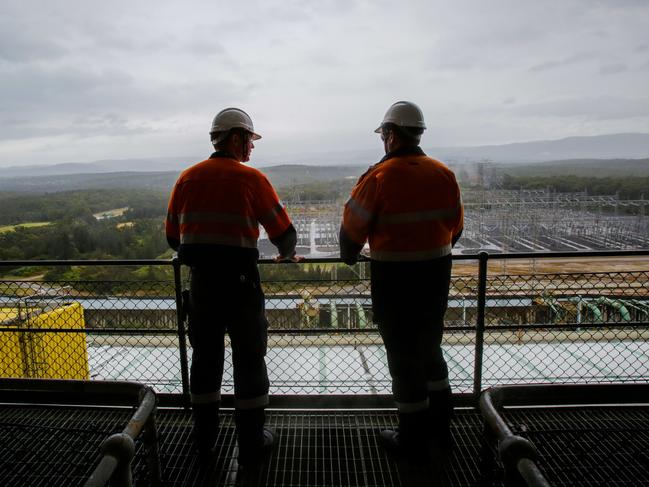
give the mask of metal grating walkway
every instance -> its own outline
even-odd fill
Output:
[[[245,473],[237,471],[234,432],[231,415],[227,410],[223,415],[221,432],[217,442],[218,450],[214,463],[207,469],[200,469],[192,452],[190,414],[184,410],[162,409],[156,414],[165,485],[172,486],[363,486],[502,486],[503,473],[490,447],[485,447],[481,417],[477,411],[460,409],[452,426],[456,447],[446,459],[439,458],[427,465],[417,465],[389,458],[377,442],[379,430],[396,425],[396,414],[389,411],[268,411],[268,423],[277,433],[278,443],[268,461],[257,471]],[[552,485],[585,485],[628,486],[649,485],[649,406],[584,407],[505,409],[502,413],[512,431],[531,440],[540,451],[539,466]],[[0,405],[0,486],[81,486],[99,460],[98,446],[107,435],[121,430],[132,413],[131,409]],[[134,467],[135,485],[147,485],[147,469],[142,445],[138,444]]]
[[[479,414],[474,411],[460,411],[454,425],[454,433],[457,446],[448,459],[428,465],[416,465],[402,461],[397,462],[387,456],[378,443],[378,434],[381,430],[396,425],[396,413],[380,411],[361,412],[269,411],[267,424],[276,431],[278,443],[269,459],[260,470],[244,474],[236,471],[234,432],[230,415],[223,418],[221,432],[217,445],[219,453],[214,465],[203,472],[197,465],[191,451],[190,417],[180,411],[160,411],[158,427],[162,444],[161,453],[167,485],[248,485],[293,487],[302,486],[416,486],[423,485],[475,486],[483,476],[480,470],[482,426]],[[495,477],[492,472],[485,477]]]
[[[513,433],[525,437],[534,443],[542,456],[536,464],[552,485],[561,486],[649,486],[649,407],[636,406],[630,407],[615,407],[518,409],[504,409],[501,414]]]
[[[12,406],[0,406],[0,486],[59,486],[82,485],[92,472],[99,460],[99,446],[104,439],[111,434],[121,431],[132,415],[131,409],[89,409],[83,408],[28,406],[10,405]]]
[[[235,438],[231,412],[224,412],[215,461],[208,469],[200,468],[192,451],[190,413],[182,410],[162,409],[157,412],[157,425],[165,486],[230,486],[239,485],[262,486],[402,486],[435,485],[462,486],[476,485],[478,479],[499,477],[498,468],[494,463],[492,472],[480,472],[482,425],[479,413],[472,410],[459,411],[453,427],[457,446],[446,460],[424,465],[415,465],[402,461],[397,462],[387,456],[376,440],[379,430],[396,425],[396,413],[383,411],[269,411],[267,423],[275,430],[278,442],[269,459],[260,470],[245,473],[237,471]],[[0,407],[0,486],[67,486],[82,485],[99,461],[99,445],[104,438],[121,430],[132,413],[130,409],[11,405]],[[137,451],[133,466],[136,485],[148,485],[143,445],[137,443]]]

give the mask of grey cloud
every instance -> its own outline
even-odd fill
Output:
[[[628,66],[624,63],[615,63],[611,64],[607,64],[600,66],[599,73],[605,75],[616,74],[624,72],[628,70]]]
[[[0,89],[4,95],[0,103],[0,111],[6,111],[14,109],[24,110],[32,107],[42,111],[55,110],[73,111],[84,106],[77,101],[87,100],[95,93],[108,87],[110,89],[116,86],[125,86],[132,82],[132,78],[127,73],[116,70],[88,71],[75,67],[45,68],[37,66],[26,66],[0,72]]]
[[[11,62],[19,62],[23,63],[50,58],[59,58],[66,54],[67,50],[54,39],[50,38],[42,33],[26,28],[22,29],[15,25],[6,21],[0,22],[0,59]]]
[[[112,113],[108,113],[103,115],[82,118],[76,120],[68,127],[67,132],[75,134],[77,137],[110,136],[135,135],[149,132],[153,132],[153,128],[143,123],[130,121],[122,115]]]
[[[130,51],[135,50],[142,41],[142,37],[133,32],[112,23],[103,20],[92,19],[92,21],[77,27],[88,41],[91,46],[96,49],[107,49],[121,51]]]
[[[308,60],[320,67],[331,68],[342,68],[348,64],[341,57],[331,53],[329,49],[325,49],[323,50],[319,50],[315,52],[307,53],[306,52],[304,61]]]
[[[102,62],[106,61],[111,56],[122,56],[126,59],[131,59],[138,55],[145,55],[150,56],[155,53],[174,47],[178,44],[172,33],[166,32],[162,35],[145,29],[134,29],[130,26],[114,20],[94,17],[82,23],[73,23],[66,32],[61,34],[62,40],[71,52],[76,55],[82,55],[87,58]]]
[[[225,56],[227,53],[224,47],[215,40],[213,39],[209,39],[199,40],[195,39],[185,44],[183,48],[186,52],[196,55],[205,56]]]
[[[133,135],[138,135],[154,131],[153,129],[141,123],[129,121],[121,116],[113,114],[107,114],[102,116],[86,117],[68,121],[63,117],[56,119],[50,116],[46,116],[42,119],[26,120],[3,121],[0,133],[0,140],[18,140],[48,138],[63,136],[71,136],[75,138],[86,138],[99,136],[106,137]]]
[[[552,4],[514,0],[450,2],[370,0],[253,0],[249,3],[196,0],[189,5],[178,2],[57,0],[1,0],[0,15],[0,137],[23,141],[1,145],[2,158],[25,159],[37,144],[55,139],[55,149],[48,156],[53,160],[71,150],[67,141],[97,135],[141,135],[108,142],[99,137],[82,143],[103,155],[129,157],[128,151],[154,139],[172,146],[189,138],[217,106],[241,104],[272,129],[277,128],[275,147],[291,147],[299,131],[319,134],[303,146],[321,150],[337,129],[341,138],[382,116],[387,103],[406,96],[444,114],[443,124],[450,137],[484,140],[484,120],[489,120],[489,139],[523,137],[545,130],[547,135],[573,130],[639,130],[649,112],[646,99],[649,42],[644,21],[649,1],[573,0]],[[344,104],[349,109],[342,125],[330,107]],[[288,124],[287,120],[305,120],[301,127]],[[530,123],[521,123],[520,117],[529,117]]]
[[[194,36],[191,40],[180,40],[175,47],[178,56],[183,57],[187,55],[201,58],[208,57],[210,62],[218,62],[220,66],[227,67],[229,73],[238,72],[241,70],[241,65],[231,54],[229,50],[214,36],[202,34]],[[209,28],[204,28],[199,29],[209,31]]]
[[[646,0],[586,0],[587,3],[595,4],[599,4],[605,8],[613,10],[626,10],[635,7],[646,10],[648,5]]]
[[[433,59],[435,68],[444,70],[459,71],[470,70],[478,67],[485,60],[480,60],[477,56],[470,54],[466,54],[449,57]]]
[[[530,71],[535,72],[541,72],[551,70],[558,68],[570,66],[581,63],[590,59],[594,57],[593,53],[579,53],[568,57],[557,60],[543,62],[535,65],[529,68]]]
[[[564,99],[557,99],[544,102],[514,106],[511,112],[523,116],[568,118],[571,117],[584,117],[594,120],[616,120],[637,117],[646,117],[649,113],[649,98],[627,98],[607,96],[597,97],[579,97]]]
[[[13,110],[47,112],[57,112],[81,114],[97,111],[102,112],[119,109],[129,112],[171,110],[187,107],[202,106],[205,100],[215,97],[239,97],[250,87],[250,83],[240,85],[236,83],[212,78],[206,73],[199,79],[188,76],[185,80],[165,82],[163,77],[154,85],[149,85],[128,72],[114,69],[86,70],[75,67],[45,68],[33,66],[17,69],[0,72],[0,90],[4,95],[0,101],[0,112]]]
[[[352,12],[356,11],[362,2],[358,0],[321,0],[317,2],[314,2],[310,0],[298,0],[295,4],[301,6],[311,17],[315,16],[316,18],[319,16],[332,15],[337,17],[343,15],[347,15]],[[286,2],[287,10],[293,10],[293,8]]]
[[[206,103],[218,105],[236,100],[242,100],[256,90],[253,82],[239,84],[212,78],[207,74],[197,80],[192,78],[157,83],[151,86],[128,73],[116,70],[83,70],[79,68],[46,68],[35,66],[0,71],[0,92],[4,93],[0,101],[0,113],[3,117],[0,138],[4,140],[25,139],[66,134],[75,137],[88,137],[98,135],[132,135],[144,133],[151,130],[148,120],[155,120],[164,125],[166,120],[183,113],[199,112],[204,109]]]
[[[308,11],[306,3],[303,3],[297,6],[287,3],[287,4],[278,8],[273,7],[266,10],[266,15],[270,15],[275,19],[290,23],[297,23],[311,21],[311,16]]]

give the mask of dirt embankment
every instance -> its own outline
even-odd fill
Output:
[[[489,262],[488,271],[490,276],[507,274],[522,275],[558,273],[608,273],[637,271],[644,272],[649,272],[649,256],[645,257],[624,257],[570,258],[517,259],[493,260]],[[459,261],[454,263],[452,274],[462,276],[477,276],[478,266],[477,261]]]

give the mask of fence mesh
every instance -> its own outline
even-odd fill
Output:
[[[647,381],[649,377],[649,271],[544,273],[489,275],[485,300],[485,326],[482,365],[482,386],[513,383]],[[158,392],[182,392],[181,357],[174,280],[120,281],[0,280],[0,344],[5,352],[0,360],[0,376],[10,377],[115,379],[135,381],[150,385]],[[334,271],[311,278],[277,278],[279,266],[264,264],[261,275],[272,274],[263,283],[270,331],[267,363],[273,394],[390,394],[391,382],[381,338],[373,323],[368,272],[342,278]],[[443,345],[452,385],[456,392],[471,392],[473,388],[478,328],[478,265],[464,265],[452,279]],[[232,392],[231,352],[227,346],[223,392]],[[303,273],[309,273],[311,264],[301,264]],[[186,355],[191,362],[191,347]]]
[[[488,279],[487,288],[483,386],[534,382],[591,383],[595,382],[646,381],[649,376],[648,318],[649,314],[649,272],[567,273],[495,276]]]
[[[0,341],[4,353],[0,363],[0,376],[9,377],[129,380],[151,385],[159,392],[181,392],[181,380],[175,296],[173,281],[4,281],[0,282]]]

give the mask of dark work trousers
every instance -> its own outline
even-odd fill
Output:
[[[255,411],[255,436],[260,436],[263,425],[263,410],[268,402],[269,383],[265,361],[268,325],[264,313],[264,297],[256,264],[247,266],[242,269],[230,269],[226,265],[219,267],[192,267],[190,282],[189,337],[192,348],[192,360],[190,374],[190,389],[193,406],[219,402],[224,365],[224,336],[227,331],[231,341],[235,397],[235,406],[237,410]]]
[[[374,320],[377,324],[385,345],[389,370],[392,378],[393,394],[399,410],[402,426],[404,414],[420,414],[424,417],[429,405],[429,397],[436,397],[438,391],[450,394],[447,365],[442,352],[441,343],[449,290],[452,261],[450,256],[432,260],[415,262],[371,262],[371,285]]]

